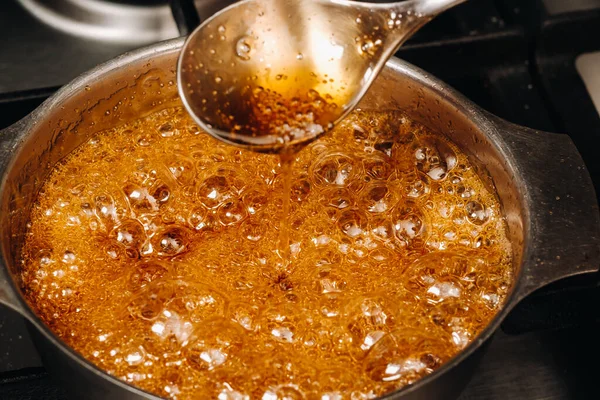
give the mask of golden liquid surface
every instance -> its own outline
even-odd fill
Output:
[[[298,153],[292,169],[290,213],[290,264],[284,263],[277,253],[283,194],[283,179],[278,157],[248,152],[220,143],[199,131],[181,107],[160,112],[93,137],[59,165],[46,182],[31,215],[30,227],[22,255],[22,282],[30,303],[54,332],[93,363],[113,375],[160,396],[179,399],[367,399],[397,389],[432,372],[473,340],[500,308],[512,282],[511,254],[498,201],[484,186],[465,156],[442,136],[432,134],[398,112],[355,112],[329,134]]]

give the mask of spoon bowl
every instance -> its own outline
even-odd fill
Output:
[[[466,0],[411,0],[400,3],[380,4],[354,2],[339,0],[244,0],[224,9],[200,25],[187,39],[180,55],[177,73],[180,96],[187,110],[204,130],[221,140],[258,151],[277,153],[307,144],[332,128],[357,105],[389,58],[417,30],[441,12]]]

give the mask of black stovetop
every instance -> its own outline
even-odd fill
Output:
[[[575,60],[581,54],[600,51],[600,0],[472,0],[434,20],[403,47],[398,56],[430,72],[453,86],[482,107],[510,121],[542,130],[568,133],[580,149],[597,189],[600,193],[600,161],[596,144],[600,135],[600,117],[575,66]],[[460,400],[583,400],[600,398],[600,387],[596,379],[600,371],[600,277],[596,274],[561,282],[532,295],[513,311],[494,340],[473,380]],[[7,0],[0,7],[0,75],[0,129],[14,122],[32,110],[61,85],[85,70],[126,50],[127,46],[78,39],[44,26],[31,17],[13,0]],[[0,307],[0,400],[63,399],[64,395],[44,369],[30,339],[22,318]]]

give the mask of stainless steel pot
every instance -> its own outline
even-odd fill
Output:
[[[415,384],[385,397],[397,399],[455,399],[468,381],[489,339],[512,308],[523,298],[540,287],[565,277],[598,270],[600,255],[600,222],[596,196],[589,175],[577,150],[567,136],[540,132],[511,124],[484,111],[441,82],[415,67],[397,59],[391,59],[362,104],[362,108],[401,109],[433,130],[443,132],[464,149],[497,192],[502,204],[514,252],[515,283],[505,305],[488,327],[466,349],[435,372]],[[47,369],[63,382],[76,398],[95,399],[138,399],[155,397],[102,372],[67,346],[41,322],[23,298],[19,283],[19,250],[24,238],[30,210],[41,184],[55,164],[92,134],[179,102],[175,85],[175,65],[183,39],[161,43],[123,55],[90,71],[64,87],[24,119],[0,133],[0,169],[2,176],[0,191],[0,241],[2,248],[2,264],[0,268],[0,301],[29,320],[34,338]]]

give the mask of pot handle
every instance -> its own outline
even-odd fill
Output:
[[[566,135],[542,132],[510,123],[503,120],[497,120],[496,125],[514,159],[520,160],[515,178],[530,211],[529,220],[524,222],[529,228],[526,233],[530,244],[528,254],[523,255],[523,268],[519,286],[517,290],[517,301],[538,289],[561,279],[585,273],[598,272],[600,264],[600,217],[597,198],[591,178],[582,158],[570,137]]]
[[[14,310],[23,316],[28,317],[25,304],[21,299],[13,283],[3,258],[0,258],[0,303]],[[5,180],[4,173],[12,154],[18,142],[16,138],[18,133],[22,131],[24,120],[22,120],[5,129],[0,131],[0,179]]]

